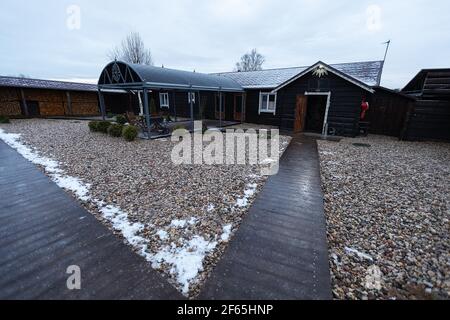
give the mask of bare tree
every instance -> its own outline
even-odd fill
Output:
[[[150,49],[146,49],[143,41],[139,33],[135,32],[132,32],[122,41],[120,46],[116,46],[115,48],[111,50],[107,57],[113,60],[121,60],[129,63],[138,64],[153,65],[153,61],[152,56]]]
[[[252,51],[243,55],[240,62],[236,63],[236,67],[235,70],[238,71],[255,71],[262,70],[262,66],[265,61],[265,57],[262,55],[258,53],[256,49],[253,49]]]

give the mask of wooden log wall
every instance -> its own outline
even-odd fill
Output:
[[[21,116],[22,114],[20,102],[20,93],[17,89],[4,87],[0,89],[0,115],[5,116]]]
[[[98,97],[96,92],[86,92],[70,91],[71,109],[69,106],[67,91],[60,90],[40,89],[23,89],[26,102],[27,101],[37,102],[39,106],[39,115],[44,117],[53,116],[90,116],[99,114]],[[0,89],[0,115],[4,115],[14,117],[20,117],[25,116],[21,107],[21,100],[20,89],[4,87]]]

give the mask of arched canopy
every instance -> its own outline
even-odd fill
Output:
[[[157,67],[145,65],[131,64],[118,61],[110,62],[103,70],[98,81],[99,88],[120,89],[165,89],[205,91],[243,92],[243,88],[234,80],[224,77],[199,73]]]

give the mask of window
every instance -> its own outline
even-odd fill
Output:
[[[267,93],[260,92],[259,111],[259,113],[271,113],[276,114],[276,106],[277,94]]]
[[[195,104],[195,92],[188,92],[188,103],[192,103],[191,102]]]
[[[169,108],[169,94],[167,93],[160,93],[160,107],[163,108]]]

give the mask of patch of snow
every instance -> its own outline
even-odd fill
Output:
[[[269,158],[263,160],[259,163],[262,165],[270,164],[278,162],[277,160]]]
[[[104,218],[108,220],[116,231],[120,231],[124,238],[132,245],[142,249],[142,245],[147,243],[149,241],[138,235],[138,233],[144,229],[144,225],[140,223],[134,223],[128,220],[128,214],[124,212],[119,208],[115,206],[111,205],[104,205],[104,203],[100,201],[96,201],[96,204],[99,210],[102,214]]]
[[[168,234],[167,232],[163,230],[160,230],[155,234],[158,235],[161,240],[165,240],[168,239]]]
[[[257,184],[255,183],[251,184],[248,184],[246,190],[244,190],[244,195],[242,198],[238,198],[236,202],[236,206],[241,208],[246,207],[248,206],[249,198],[255,194],[257,188]]]
[[[45,156],[41,156],[31,148],[20,142],[20,134],[5,133],[1,128],[0,131],[0,138],[6,143],[13,148],[26,159],[31,162],[42,167],[52,180],[60,187],[74,193],[81,201],[85,201],[89,200],[88,194],[90,185],[82,182],[81,180],[75,177],[67,175],[64,172],[60,167],[60,163]]]
[[[361,252],[353,248],[345,247],[344,249],[347,254],[351,255],[355,255],[359,257],[360,258],[368,260],[372,262],[373,260],[373,258],[369,255]]]
[[[170,273],[176,277],[178,283],[181,285],[182,293],[186,295],[188,294],[190,285],[194,282],[199,272],[203,271],[203,261],[205,256],[216,247],[217,242],[212,242],[206,241],[202,236],[196,236],[189,241],[185,241],[183,247],[178,247],[173,243],[169,246],[164,247],[151,258],[155,268],[158,268],[161,263],[165,263],[171,265]]]
[[[52,179],[58,186],[62,188],[74,192],[78,199],[84,201],[88,201],[90,197],[89,196],[89,190],[90,184],[83,183],[81,180],[75,177],[59,174],[50,174]]]
[[[184,228],[186,226],[187,222],[186,220],[182,220],[174,219],[176,220],[172,220],[171,224],[169,224],[173,227],[178,228]]]
[[[215,208],[214,204],[209,204],[207,208],[207,212],[213,212]]]
[[[194,217],[191,217],[188,222],[189,225],[195,225],[197,223],[198,219]]]
[[[228,224],[223,227],[223,234],[221,236],[221,241],[224,242],[228,242],[231,235],[232,228],[232,224]]]

